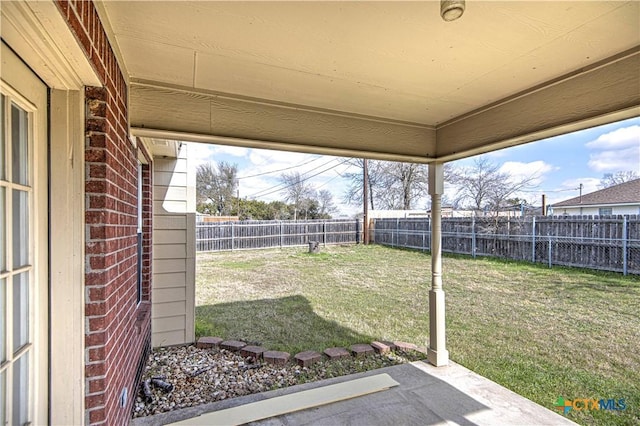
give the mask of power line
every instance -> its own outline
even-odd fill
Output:
[[[267,191],[272,188],[269,188],[266,190],[261,191],[255,194],[249,195],[249,197],[254,197],[258,195],[262,196],[266,196],[293,186],[299,183],[299,182],[303,182],[308,180],[312,178],[335,168],[345,163],[350,159],[345,159],[339,163],[312,175],[308,176],[301,180],[285,186],[281,188],[278,188],[283,184],[273,187],[272,191],[264,193],[264,191]],[[324,165],[329,163],[336,160],[334,159],[322,165]],[[323,166],[320,166],[316,168],[309,171],[311,171]]]
[[[517,192],[529,193],[533,193],[535,194],[542,193],[550,193],[561,192],[576,191],[580,189],[579,187],[575,188],[564,189],[552,190],[521,190]]]
[[[311,160],[304,163],[276,170],[274,170],[257,174],[253,175],[238,177],[238,180],[243,179],[251,178],[265,175],[279,172],[288,170],[306,165],[318,160],[319,159],[323,157],[321,156],[317,156]]]
[[[249,197],[254,197],[263,195],[267,195],[269,194],[264,194],[262,193],[267,192],[273,190],[277,188],[284,187],[286,184],[282,182],[278,184],[257,192],[253,194],[249,195]],[[302,177],[309,173],[330,163],[337,160],[338,159],[334,158],[330,160],[301,174],[300,176]],[[306,180],[307,179],[302,179],[302,181]],[[283,189],[285,188],[280,188]]]
[[[336,172],[336,176],[335,176],[322,184],[316,187],[316,189],[317,189],[321,188],[339,177],[343,177],[344,176],[337,171]],[[350,165],[344,170],[347,170],[354,165]],[[337,166],[340,164],[336,165]]]

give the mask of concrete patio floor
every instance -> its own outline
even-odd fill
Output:
[[[207,417],[207,413],[319,387],[383,373],[390,375],[400,385],[383,391],[262,420],[250,424],[263,426],[298,425],[449,425],[569,425],[576,424],[561,416],[457,364],[436,368],[425,362],[419,361],[407,364],[285,388],[277,390],[189,408],[133,420],[131,424],[136,426],[169,424],[192,418],[191,424],[215,424]]]

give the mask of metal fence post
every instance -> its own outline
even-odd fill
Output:
[[[627,276],[628,272],[628,264],[627,260],[628,254],[628,235],[627,215],[623,216],[622,239],[622,246],[623,268],[623,275]]]
[[[549,268],[552,268],[552,236],[549,236],[548,249],[548,264]]]
[[[431,234],[432,236],[431,229],[431,218],[429,217],[427,217],[428,232],[427,237],[427,245],[429,253],[431,253]]]
[[[280,248],[283,248],[283,240],[284,236],[283,229],[283,223],[284,222],[280,221]]]
[[[471,246],[472,253],[472,257],[475,258],[476,258],[476,241],[475,222],[475,216],[473,216],[472,219],[472,248]]]
[[[535,231],[536,223],[536,218],[537,217],[533,216],[532,221],[532,263],[535,263],[536,240],[536,235]]]

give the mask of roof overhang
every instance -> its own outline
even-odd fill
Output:
[[[439,16],[439,2],[104,2],[98,3],[101,17],[130,82],[130,122],[135,136],[418,162],[447,161],[536,140],[640,115],[640,1],[502,2],[467,1],[467,11],[459,21],[444,23]]]
[[[625,207],[629,206],[632,207],[636,206],[640,206],[640,201],[636,202],[616,203],[608,203],[594,203],[584,204],[562,205],[557,205],[559,204],[552,205],[549,207],[557,208],[570,209],[592,207]]]

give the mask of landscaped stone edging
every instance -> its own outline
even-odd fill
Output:
[[[298,365],[302,367],[307,367],[324,359],[334,360],[338,359],[347,358],[352,356],[357,358],[375,353],[384,354],[397,349],[405,351],[414,351],[426,354],[427,350],[411,343],[399,341],[374,341],[369,344],[354,344],[348,349],[340,347],[334,347],[325,349],[322,354],[314,351],[305,351],[297,353],[293,358]],[[261,360],[272,365],[283,365],[290,361],[291,357],[289,353],[280,351],[271,351],[261,346],[251,345],[239,340],[225,340],[219,337],[205,336],[199,338],[196,343],[196,347],[200,349],[225,349],[234,352],[238,352],[245,357],[250,357],[257,361]]]

